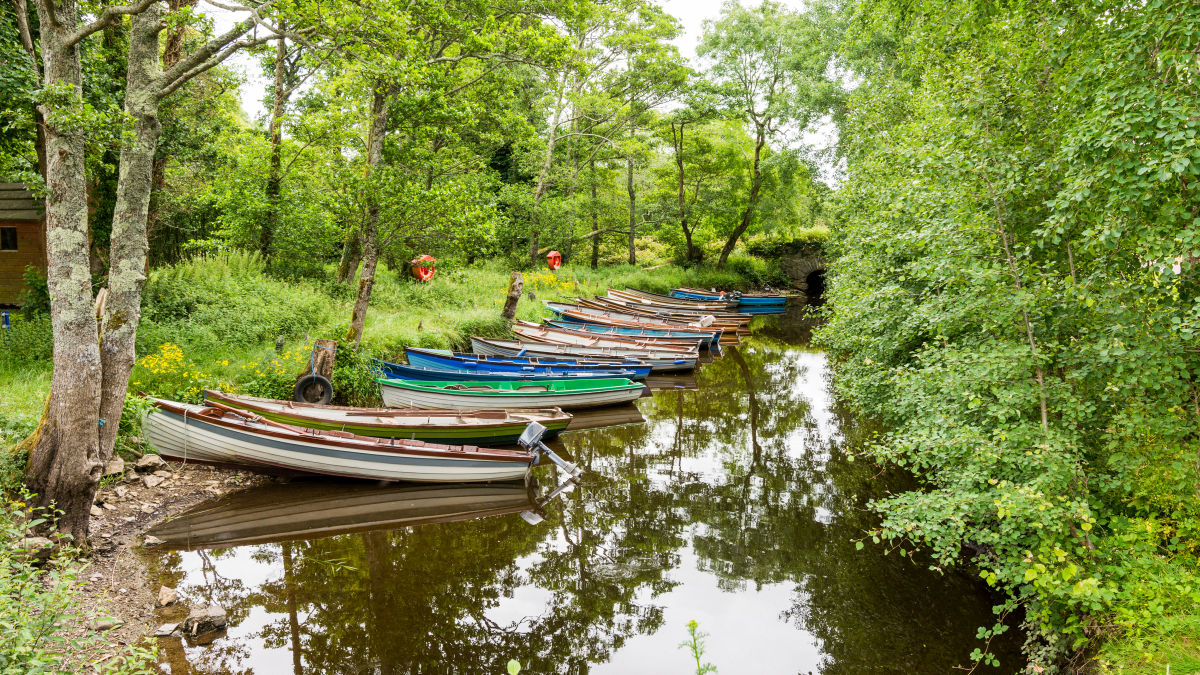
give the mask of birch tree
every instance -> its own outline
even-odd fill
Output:
[[[811,16],[794,12],[771,0],[766,0],[756,8],[747,8],[731,0],[727,1],[718,20],[707,24],[697,53],[709,63],[706,75],[726,114],[747,124],[753,131],[752,171],[746,203],[719,256],[717,267],[722,268],[739,240],[754,221],[760,201],[764,179],[762,163],[766,146],[789,130],[803,130],[819,115],[834,86],[826,76],[831,55],[824,34]]]

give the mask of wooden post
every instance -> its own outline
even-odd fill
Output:
[[[511,278],[505,303],[502,313],[502,317],[511,324],[514,320],[518,302],[521,296],[523,287],[523,276],[518,272],[514,272]]]
[[[336,340],[328,339],[319,339],[314,341],[315,348],[304,371],[300,373],[297,379],[314,372],[332,383],[332,374],[335,363],[338,344]]]

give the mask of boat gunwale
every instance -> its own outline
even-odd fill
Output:
[[[459,428],[485,431],[515,425],[527,425],[534,420],[544,425],[556,424],[561,421],[568,425],[573,415],[557,407],[517,409],[465,409],[461,410],[408,408],[358,408],[350,406],[337,406],[298,402],[280,401],[276,399],[229,394],[205,390],[207,400],[210,392],[227,401],[231,398],[237,400],[252,399],[256,401],[289,403],[311,409],[328,409],[363,412],[365,419],[369,414],[377,413],[381,416],[401,417],[395,413],[410,413],[415,417],[443,417],[459,419],[475,416],[484,419],[481,415],[502,413],[506,415],[505,420],[467,425],[442,425],[434,423],[408,423],[403,427],[437,430]],[[345,424],[360,427],[388,429],[400,426],[382,423],[353,421]],[[525,414],[536,418],[529,420],[511,419],[514,414]],[[310,418],[320,422],[332,424],[337,423],[330,420]],[[264,410],[260,407],[249,410]]]
[[[535,459],[533,454],[523,450],[489,448],[472,445],[456,445],[432,443],[413,439],[368,437],[350,433],[306,428],[273,421],[257,415],[248,416],[246,411],[222,404],[213,402],[197,411],[188,410],[183,404],[163,399],[150,398],[151,403],[161,410],[183,417],[185,422],[190,419],[252,435],[261,435],[288,441],[301,441],[358,451],[423,456],[523,463],[532,465]],[[244,421],[239,423],[224,419],[226,413],[241,417]],[[277,427],[282,430],[248,428],[252,422],[268,427]],[[221,418],[210,415],[214,411],[222,412]],[[257,460],[246,460],[258,464],[270,464]],[[314,473],[310,470],[299,470],[305,472]],[[287,468],[295,468],[271,464]]]

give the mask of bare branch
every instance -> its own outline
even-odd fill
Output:
[[[24,48],[30,57],[33,71],[40,87],[42,78],[40,66],[40,61],[33,43],[30,29],[28,21],[28,10],[25,0],[12,0],[14,6],[19,34]]]
[[[139,0],[136,4],[115,6],[109,6],[104,9],[99,18],[94,21],[79,28],[66,39],[65,44],[68,47],[74,46],[87,37],[106,28],[120,16],[140,14],[159,0]],[[53,0],[47,0],[47,4],[53,6]]]
[[[213,57],[201,63],[195,67],[181,74],[175,79],[168,82],[164,76],[162,81],[166,84],[159,90],[158,97],[164,98],[174,92],[192,78],[220,64],[239,50],[263,44],[273,39],[273,35],[264,37],[242,40],[227,46]]]

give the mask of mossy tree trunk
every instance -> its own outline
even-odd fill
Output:
[[[147,219],[160,126],[158,116],[161,99],[255,40],[233,43],[256,23],[254,18],[242,21],[163,72],[159,67],[159,35],[164,28],[161,8],[152,0],[140,0],[133,5],[105,8],[92,23],[79,25],[80,10],[74,0],[37,0],[46,95],[39,106],[46,121],[47,170],[46,228],[47,282],[50,291],[54,370],[51,389],[39,427],[27,443],[31,450],[24,483],[37,495],[35,504],[58,509],[57,528],[81,544],[86,543],[91,506],[105,462],[111,457],[135,354],[134,350],[147,258]],[[127,14],[132,17],[129,41],[125,110],[134,122],[133,133],[123,138],[110,245],[109,286],[102,302],[96,303],[91,289],[85,155],[89,130],[73,129],[64,121],[82,105],[82,77],[79,44],[89,36],[107,28]]]
[[[363,251],[363,266],[346,341],[358,347],[361,341],[380,254],[380,240],[378,228],[380,210],[376,194],[377,186],[371,186],[368,211],[362,230]],[[376,176],[383,163],[383,150],[386,137],[388,120],[387,105],[387,85],[377,82],[372,102],[372,116],[368,146],[368,163],[372,175]]]

